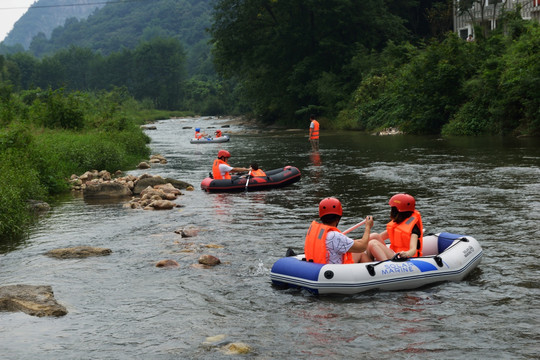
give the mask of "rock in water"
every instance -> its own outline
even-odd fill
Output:
[[[43,317],[46,316],[63,316],[67,314],[66,308],[58,303],[55,298],[51,286],[13,285],[0,287],[0,311],[20,311],[33,316]]]

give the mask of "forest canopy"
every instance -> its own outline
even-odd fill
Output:
[[[477,29],[475,42],[467,43],[452,33],[453,0],[338,0],[157,0],[153,1],[116,2],[108,4],[85,20],[72,19],[53,31],[49,40],[42,34],[34,38],[29,52],[1,45],[0,81],[7,81],[17,90],[28,90],[36,87],[80,91],[99,91],[123,87],[136,99],[158,108],[188,110],[204,115],[244,115],[287,126],[302,126],[311,113],[316,114],[323,127],[375,131],[387,127],[397,127],[405,132],[417,134],[474,135],[488,134],[537,135],[539,118],[535,91],[538,87],[538,53],[535,38],[538,22],[522,20],[518,9],[503,13],[493,30]]]

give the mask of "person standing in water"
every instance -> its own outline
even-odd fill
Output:
[[[309,139],[313,151],[318,151],[319,149],[319,122],[316,120],[314,115],[312,114],[310,117]]]

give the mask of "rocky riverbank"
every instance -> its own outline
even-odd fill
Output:
[[[149,210],[165,210],[180,206],[174,201],[182,194],[180,190],[192,191],[195,188],[190,184],[180,180],[166,178],[156,175],[144,174],[140,176],[128,175],[123,177],[121,171],[117,171],[114,175],[105,170],[100,171],[95,170],[85,172],[85,173],[79,176],[74,174],[71,176],[70,183],[73,191],[81,191],[85,200],[114,200],[116,199],[120,201],[130,198],[132,199],[124,205],[127,208]],[[158,154],[151,157],[149,163],[145,162],[141,162],[138,167],[142,169],[150,168],[152,163],[166,164],[167,160],[162,156]]]

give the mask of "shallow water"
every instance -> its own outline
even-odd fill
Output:
[[[223,131],[232,135],[229,144],[188,144],[193,131],[184,126],[222,127],[228,119],[167,119],[156,123],[157,130],[149,131],[152,152],[164,155],[170,163],[130,172],[138,176],[144,172],[191,182],[197,190],[185,193],[176,201],[185,207],[157,212],[126,210],[119,204],[88,204],[79,196],[60,200],[33,231],[29,239],[13,250],[0,255],[0,284],[52,284],[56,299],[68,308],[68,315],[58,318],[39,318],[20,313],[0,313],[1,359],[118,359],[253,358],[266,359],[303,358],[430,359],[537,358],[539,353],[539,275],[537,241],[540,219],[540,145],[537,139],[441,139],[409,136],[377,137],[351,132],[322,132],[320,157],[311,153],[305,131],[259,131],[234,123]],[[317,216],[317,203],[326,196],[336,196],[342,201],[345,213],[340,226],[344,230],[369,214],[375,216],[375,231],[383,231],[388,215],[388,198],[398,191],[414,194],[427,232],[447,231],[475,236],[483,247],[484,257],[478,268],[465,281],[400,292],[375,292],[346,296],[315,296],[303,291],[274,289],[268,276],[272,265],[290,246],[300,252],[308,225]],[[264,170],[294,164],[302,173],[301,181],[288,187],[261,192],[233,194],[207,194],[198,188],[220,147],[232,152],[231,165],[246,166],[255,159]],[[72,260],[58,260],[42,255],[50,249],[80,245],[107,247],[114,251],[111,256]],[[230,342],[244,342],[253,349],[249,355],[226,355],[219,347]],[[192,267],[202,253],[218,256],[224,263],[210,270]],[[202,228],[197,237],[183,239],[173,231],[188,224]],[[156,261],[172,258],[180,263],[180,269],[155,268]],[[206,343],[208,337],[225,335],[224,339]]]

